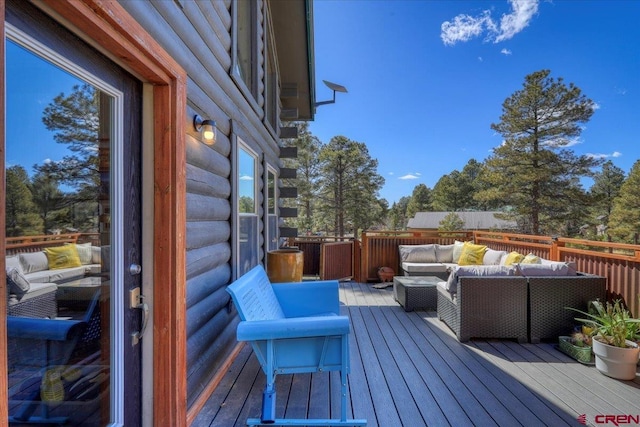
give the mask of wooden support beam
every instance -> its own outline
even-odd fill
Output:
[[[279,216],[282,218],[297,218],[298,214],[298,208],[282,207],[280,208],[279,209]]]
[[[296,198],[298,195],[298,191],[297,187],[281,187],[279,190],[281,199],[282,198]]]
[[[283,108],[281,111],[280,115],[280,119],[284,121],[288,121],[297,120],[299,117],[299,113],[297,108]]]
[[[282,179],[293,179],[297,178],[297,169],[291,168],[280,168],[280,173],[279,177]]]
[[[297,237],[298,235],[298,230],[297,228],[287,227],[280,227],[279,229],[279,233],[280,237]]]
[[[297,138],[298,136],[298,128],[294,126],[290,126],[292,127],[280,127],[280,138],[282,139]]]
[[[280,147],[280,151],[279,158],[283,159],[286,158],[293,159],[297,158],[297,147],[293,146],[294,147]]]
[[[298,83],[283,83],[281,86],[280,94],[280,98],[283,99],[297,99],[299,95],[298,87]]]

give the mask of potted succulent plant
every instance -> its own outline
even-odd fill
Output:
[[[573,308],[569,308],[586,316],[585,318],[576,318],[576,320],[594,328],[595,332],[592,342],[596,368],[602,373],[613,378],[625,380],[633,380],[636,376],[636,369],[640,353],[640,349],[637,343],[628,338],[638,330],[640,319],[634,319],[623,305],[621,300],[617,300],[612,303],[608,301],[604,304],[599,301],[592,302],[594,310],[589,313]]]

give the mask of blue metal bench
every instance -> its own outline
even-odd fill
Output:
[[[339,315],[338,281],[319,281],[300,283],[285,283],[271,284],[263,268],[257,266],[230,285],[226,290],[231,294],[241,320],[237,328],[237,340],[250,343],[266,376],[266,383],[263,395],[261,419],[250,418],[246,421],[248,426],[263,424],[313,426],[366,426],[366,420],[347,419],[347,375],[349,371],[349,350],[348,339],[350,325],[348,317]],[[341,419],[276,419],[275,414],[276,393],[275,388],[276,374],[319,372],[341,371]]]

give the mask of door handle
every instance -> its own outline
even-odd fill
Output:
[[[142,324],[140,330],[136,332],[131,333],[132,342],[132,346],[137,345],[144,334],[148,322],[149,312],[149,308],[147,303],[143,301],[145,296],[141,294],[140,287],[135,288],[130,290],[130,309],[142,309]]]

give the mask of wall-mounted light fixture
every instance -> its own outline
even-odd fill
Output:
[[[206,144],[210,145],[214,145],[216,141],[216,121],[207,119],[205,121],[201,116],[195,115],[193,120],[193,124],[196,131],[201,132],[203,140]]]

